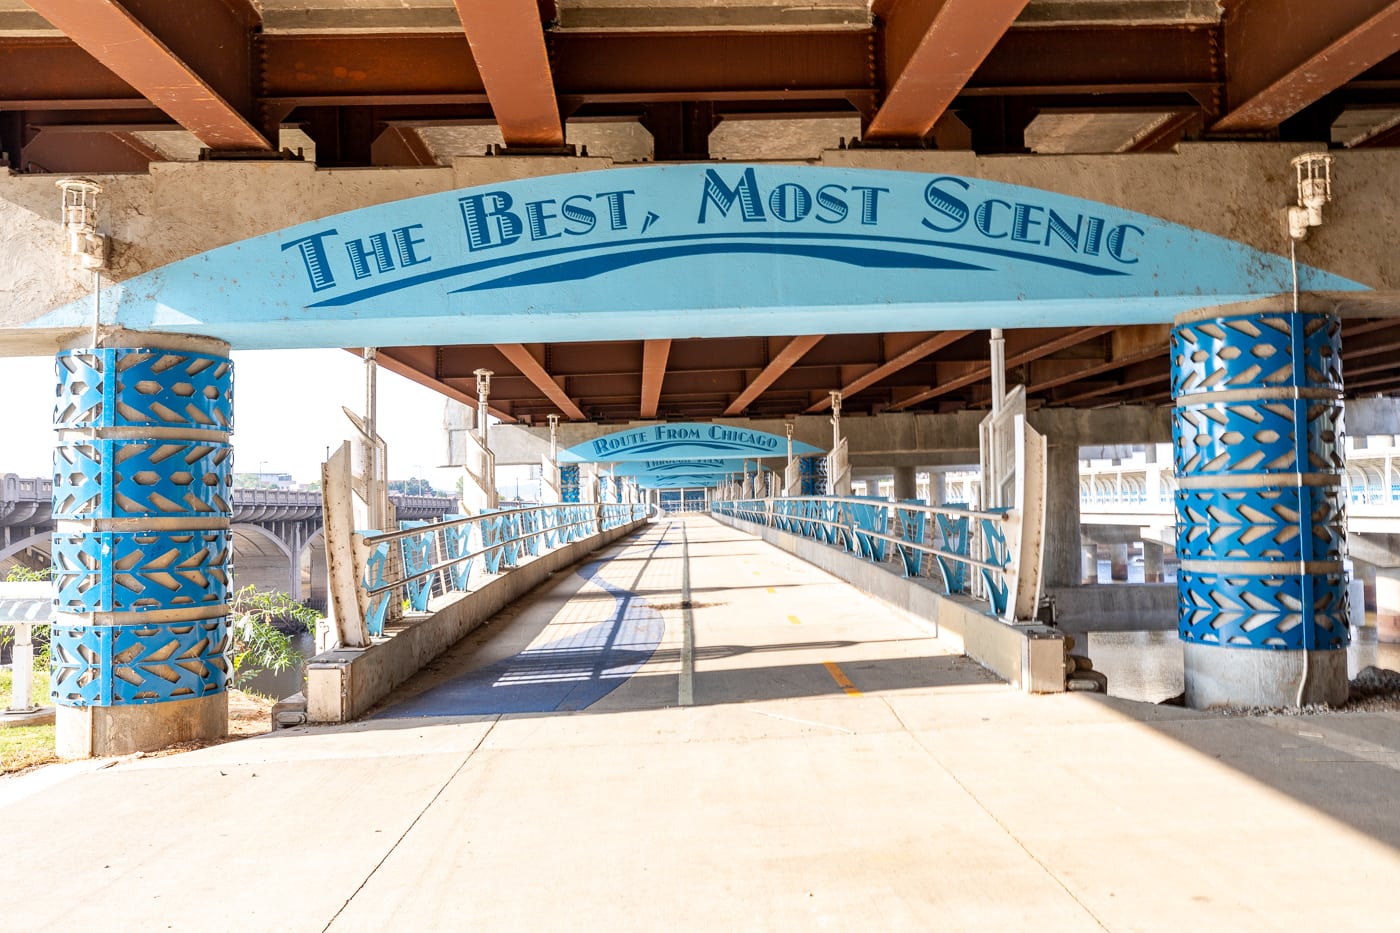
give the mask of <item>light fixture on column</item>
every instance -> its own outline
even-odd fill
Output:
[[[478,397],[478,432],[484,444],[487,437],[487,424],[488,402],[490,390],[490,382],[493,371],[483,368],[477,368],[474,372]]]
[[[97,196],[102,190],[101,186],[87,179],[79,178],[64,178],[55,183],[62,193],[62,223],[67,236],[69,253],[78,259],[83,269],[100,270],[105,267],[107,259],[107,238],[97,233]]]
[[[1306,238],[1311,227],[1319,226],[1323,223],[1322,207],[1332,200],[1330,171],[1334,158],[1325,152],[1314,152],[1300,155],[1290,160],[1296,175],[1297,206],[1289,207],[1287,213],[1289,236],[1297,242]]]

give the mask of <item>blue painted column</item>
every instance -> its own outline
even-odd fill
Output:
[[[104,347],[66,350],[56,356],[57,389],[53,495],[55,607],[51,695],[56,705],[59,753],[71,757],[124,754],[191,740],[222,737],[227,732],[226,655],[229,624],[227,601],[231,576],[232,368],[224,342],[196,338],[118,333]]]
[[[1342,376],[1340,366],[1340,323],[1334,315],[1283,311],[1227,315],[1197,313],[1177,320],[1171,341],[1174,430],[1180,637],[1184,642],[1187,705],[1194,707],[1342,703],[1347,697],[1346,648],[1348,639],[1343,548],[1345,541]]]

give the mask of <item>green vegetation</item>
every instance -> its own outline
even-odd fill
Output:
[[[0,775],[51,762],[57,760],[54,725],[7,727],[0,728]],[[47,705],[49,681],[47,666],[36,665],[31,701],[36,706]],[[9,707],[12,693],[12,672],[7,668],[0,671],[0,711]]]
[[[51,725],[0,728],[0,775],[56,761],[55,727]]]
[[[234,619],[231,640],[232,686],[241,687],[252,677],[264,671],[280,672],[301,663],[303,658],[293,645],[291,637],[277,627],[277,623],[301,626],[314,635],[319,614],[282,593],[258,590],[250,585],[237,590],[230,599],[229,604]]]
[[[16,565],[7,573],[6,582],[43,582],[52,579],[52,568],[37,570],[20,565]]]
[[[41,664],[36,661],[31,696],[31,704],[37,706],[47,705],[49,701],[49,674],[47,662]],[[10,707],[13,687],[13,677],[11,671],[8,667],[0,670],[0,710]]]
[[[388,489],[391,493],[406,495],[416,495],[435,496],[445,494],[433,488],[429,480],[421,478],[414,477],[406,480],[392,480],[387,483]]]

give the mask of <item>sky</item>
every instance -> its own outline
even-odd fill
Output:
[[[277,351],[235,351],[235,427],[233,439],[236,472],[288,472],[298,482],[318,481],[327,446],[333,449],[353,435],[341,405],[361,414],[364,406],[364,363],[344,350],[281,350]],[[447,456],[443,422],[444,397],[382,368],[378,370],[378,410],[381,434],[387,442],[390,480],[424,476],[439,490],[452,491],[461,470],[440,468]],[[0,358],[0,473],[47,477],[52,469],[54,379],[52,358]]]

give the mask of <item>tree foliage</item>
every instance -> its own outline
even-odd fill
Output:
[[[239,589],[230,597],[229,606],[234,618],[231,633],[230,659],[232,667],[232,686],[241,687],[252,677],[264,671],[280,672],[301,663],[303,659],[285,628],[304,629],[313,636],[321,615],[284,594],[260,589],[250,585]]]

